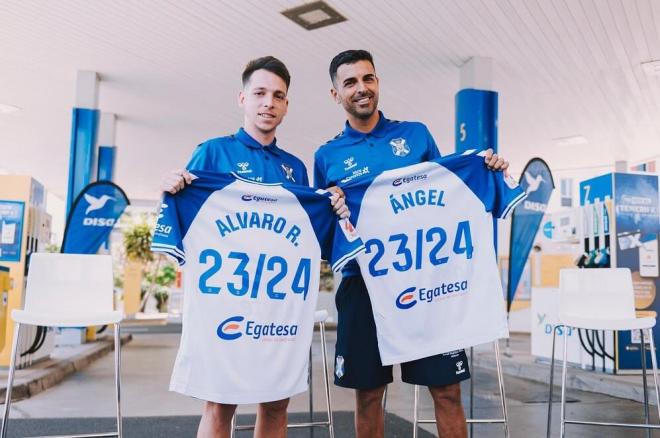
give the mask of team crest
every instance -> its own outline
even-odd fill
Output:
[[[286,179],[291,181],[295,183],[296,182],[294,177],[293,174],[293,168],[286,164],[281,164],[282,169],[284,170]]]
[[[403,157],[407,156],[410,152],[410,148],[404,138],[391,139],[390,144],[392,148],[392,151],[395,156]]]

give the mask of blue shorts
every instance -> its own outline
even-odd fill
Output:
[[[357,389],[371,389],[385,385],[393,381],[392,366],[383,366],[380,358],[375,324],[370,299],[362,275],[343,277],[336,295],[336,304],[338,311],[337,339],[335,353],[335,384],[342,387]],[[402,380],[407,383],[425,386],[442,386],[457,383],[470,377],[467,358],[464,349],[412,361],[401,364]]]

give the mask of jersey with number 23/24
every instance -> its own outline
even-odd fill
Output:
[[[491,171],[485,166],[483,153],[469,152],[384,172],[369,181],[363,181],[343,186],[356,228],[365,242],[366,252],[357,258],[371,300],[377,331],[379,351],[384,365],[406,362],[491,341],[508,335],[505,308],[494,248],[493,217],[503,218],[526,195],[513,180],[503,177],[503,173]]]
[[[182,337],[170,384],[171,390],[213,402],[239,404],[280,400],[306,390],[308,357],[313,331],[313,316],[318,295],[320,258],[326,258],[335,271],[365,248],[348,220],[339,220],[332,210],[327,192],[297,185],[255,183],[230,174],[219,174],[197,171],[193,183],[175,195],[165,194],[154,234],[152,249],[174,256],[184,267],[184,300]]]

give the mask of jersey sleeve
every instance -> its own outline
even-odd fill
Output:
[[[313,174],[314,182],[313,180],[314,187],[321,189],[325,189],[328,187],[326,179],[325,170],[319,153],[317,152],[314,158],[314,176]]]
[[[186,167],[186,169],[190,170],[194,170],[219,171],[216,169],[214,169],[215,158],[213,152],[213,148],[209,147],[209,143],[205,142],[197,146],[193,152],[192,156],[189,162]]]
[[[484,151],[478,152],[471,150],[461,154],[455,154],[444,159],[436,160],[439,164],[450,170],[460,178],[484,204],[485,209],[497,218],[506,218],[515,207],[519,203],[526,197],[524,190],[510,177],[505,177],[503,171],[494,171],[487,168],[484,161]]]
[[[511,176],[505,176],[503,171],[489,171],[493,176],[496,194],[492,211],[494,216],[503,219],[507,217],[519,203],[523,201],[527,196],[525,192]]]
[[[185,262],[185,255],[182,240],[182,229],[177,212],[177,197],[166,193],[161,201],[157,224],[154,229],[151,247],[151,251],[164,253],[174,258],[182,266]]]
[[[365,247],[349,218],[337,219],[335,221],[332,243],[326,241],[325,258],[331,265],[333,272],[338,272],[343,268],[345,264],[356,257],[360,253],[365,251]]]
[[[432,135],[428,129],[425,125],[423,125],[426,132],[425,132],[427,140],[427,155],[426,160],[428,161],[437,159],[441,157],[439,149]]]
[[[289,186],[288,188],[297,198],[300,204],[306,212],[315,234],[321,250],[321,257],[329,262],[334,272],[338,272],[346,263],[354,258],[365,249],[363,242],[357,234],[354,227],[348,219],[339,219],[334,212],[330,203],[330,193],[324,190],[313,190],[308,188]]]

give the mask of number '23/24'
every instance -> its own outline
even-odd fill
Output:
[[[389,266],[377,267],[387,249],[396,248],[395,258],[390,267],[401,273],[411,269],[422,270],[427,259],[434,267],[448,262],[450,255],[441,256],[440,252],[448,240],[447,232],[442,227],[433,227],[426,230],[416,229],[414,240],[410,248],[408,235],[402,233],[391,235],[386,241],[395,245],[389,245],[378,239],[371,239],[366,242],[366,254],[374,254],[368,264],[369,272],[373,277],[386,275],[390,268]],[[474,248],[473,247],[469,221],[460,221],[453,239],[452,249],[454,254],[463,255],[468,259],[472,258]]]
[[[280,287],[288,272],[288,261],[280,256],[269,256],[265,254],[259,254],[253,279],[247,269],[250,264],[250,257],[246,253],[232,251],[227,255],[227,259],[238,261],[232,274],[239,280],[226,283],[226,289],[235,296],[243,296],[249,293],[250,298],[257,298],[260,291],[261,281],[264,270],[275,273],[266,285],[266,293],[269,298],[277,300],[284,300],[287,289],[296,294],[302,294],[305,300],[309,289],[311,275],[311,258],[301,258],[297,267],[290,287]],[[198,283],[200,291],[205,294],[219,294],[221,290],[220,286],[210,284],[211,278],[223,268],[223,257],[216,249],[204,249],[199,256],[199,264],[210,265],[208,269],[200,275]]]

